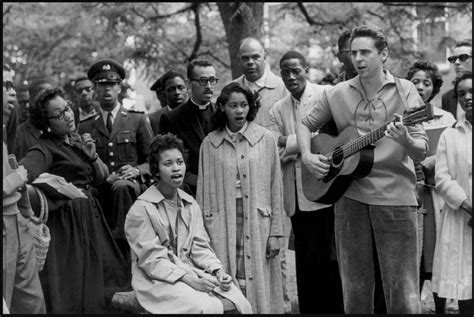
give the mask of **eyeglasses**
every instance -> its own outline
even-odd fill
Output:
[[[471,57],[472,59],[472,55],[466,54],[462,54],[458,55],[454,55],[447,58],[448,62],[452,63],[453,64],[455,63],[458,58],[461,62],[467,61],[466,60]]]
[[[7,81],[3,82],[3,87],[5,87],[7,91],[11,89],[15,89],[16,87],[15,83],[11,81]]]
[[[65,108],[58,113],[57,115],[49,117],[47,118],[50,119],[63,120],[66,112],[70,112],[73,110],[71,109],[72,103],[69,101],[67,101]]]
[[[87,93],[88,91],[88,93],[92,91],[92,87],[82,87],[84,88],[79,88],[75,89],[75,90],[77,94],[81,94],[85,89]]]
[[[212,78],[206,78],[194,79],[190,79],[190,81],[194,81],[199,83],[201,87],[202,86],[206,86],[209,82],[212,85],[216,85],[219,79],[214,77],[210,77]]]

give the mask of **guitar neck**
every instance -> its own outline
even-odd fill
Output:
[[[344,159],[358,152],[368,145],[373,143],[380,139],[385,135],[385,131],[389,123],[386,123],[380,127],[364,135],[360,136],[343,147]]]

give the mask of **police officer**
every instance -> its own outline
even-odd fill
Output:
[[[149,149],[153,136],[148,117],[144,113],[125,109],[119,102],[118,97],[121,90],[120,85],[126,74],[124,68],[113,60],[101,60],[92,65],[88,71],[87,76],[94,83],[97,101],[100,105],[100,113],[83,121],[79,125],[79,133],[89,132],[96,143],[97,152],[101,159],[109,167],[110,175],[106,183],[98,187],[108,223],[119,246],[129,259],[129,248],[124,235],[124,222],[126,214],[137,197],[146,187],[146,180],[150,178],[148,161]]]

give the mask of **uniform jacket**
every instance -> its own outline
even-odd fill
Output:
[[[302,111],[306,115],[314,106],[324,90],[332,88],[333,87],[328,85],[324,86],[313,84],[307,81],[305,91],[301,97],[299,105],[296,107],[296,101],[290,94],[276,103],[270,111],[271,122],[269,128],[273,133],[277,143],[280,136],[288,136],[285,146],[278,148],[281,160],[284,198],[284,204],[286,212],[289,217],[293,216],[295,212],[295,194],[297,194],[299,209],[303,211],[312,211],[328,207],[330,206],[310,201],[304,196],[301,177],[301,160],[299,148],[296,138],[296,128],[297,112]],[[296,189],[295,186],[295,178],[296,180]]]
[[[280,261],[280,256],[270,259],[266,258],[267,239],[271,236],[283,237],[282,218],[283,207],[280,162],[275,141],[270,131],[250,121],[242,136],[242,141],[235,145],[225,130],[211,132],[204,140],[201,147],[197,192],[197,201],[203,212],[205,225],[210,237],[212,246],[225,269],[232,277],[236,278],[236,180],[238,167],[242,187],[244,222],[243,232],[246,257],[246,296],[252,305],[253,313],[283,313],[283,298]]]
[[[159,133],[160,129],[160,122],[161,116],[165,113],[170,111],[168,106],[166,106],[152,113],[148,114],[150,122],[151,127],[153,131],[154,135],[156,135]]]
[[[156,186],[151,186],[135,201],[127,215],[125,223],[125,233],[132,250],[132,285],[137,295],[137,299],[146,310],[152,313],[201,313],[212,312],[211,307],[222,313],[222,305],[218,299],[207,294],[193,289],[178,280],[187,273],[198,277],[223,267],[210,245],[209,237],[204,227],[201,211],[197,203],[191,196],[180,190],[177,191],[183,207],[178,215],[177,254],[167,248],[170,240],[168,230],[169,226],[163,196]],[[251,313],[250,306],[241,293],[234,285],[232,290],[225,292],[218,292],[232,301],[244,312]],[[205,307],[202,311],[198,309],[201,303]]]
[[[266,70],[266,79],[264,87],[259,89],[258,93],[260,94],[261,100],[261,106],[254,121],[252,121],[264,127],[268,127],[270,123],[270,116],[269,111],[277,101],[283,98],[289,94],[281,78],[269,70]],[[243,75],[232,81],[237,82],[244,84],[244,75]]]
[[[454,92],[454,89],[450,89],[450,90],[443,94],[442,97],[442,109],[451,113],[456,119],[457,106],[458,102]]]
[[[202,126],[199,120],[198,107],[192,103],[191,98],[188,101],[169,112],[165,112],[161,117],[160,124],[160,133],[162,134],[170,132],[178,136],[184,143],[184,147],[188,150],[187,171],[185,179],[185,183],[194,188],[196,187],[198,170],[199,154],[199,150],[202,142],[207,134],[205,130]],[[211,111],[214,111],[212,105],[211,106]]]
[[[106,128],[101,113],[95,116],[80,122],[78,130],[80,134],[89,133],[96,142],[96,150],[101,159],[108,167],[111,173],[117,170],[124,165],[129,164],[140,169],[142,175],[149,174],[149,169],[148,158],[150,146],[153,136],[151,128],[146,114],[139,112],[131,111],[121,107],[113,124],[112,132],[109,134]]]

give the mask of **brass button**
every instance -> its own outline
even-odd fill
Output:
[[[112,147],[114,145],[112,144],[114,143],[110,142],[109,141],[108,146]]]
[[[110,162],[110,165],[113,166],[115,165],[115,162]]]
[[[110,156],[112,157],[114,154],[113,152],[110,152],[109,155]]]
[[[246,157],[243,155],[241,155],[241,159],[244,159]]]

